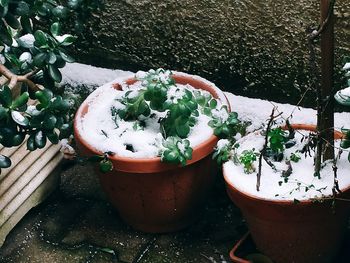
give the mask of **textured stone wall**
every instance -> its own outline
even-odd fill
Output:
[[[296,102],[307,85],[307,46],[305,29],[309,26],[317,26],[319,14],[319,0],[301,0],[297,1],[287,0],[202,0],[105,0],[104,10],[96,14],[90,22],[90,29],[85,40],[79,43],[79,54],[82,61],[113,68],[117,67],[132,70],[162,67],[199,74],[215,82],[222,88],[240,94],[256,96],[283,101]],[[340,57],[350,53],[350,0],[338,0],[336,8],[337,21],[336,26],[337,63],[340,68]],[[309,101],[313,101],[311,93],[308,97]]]

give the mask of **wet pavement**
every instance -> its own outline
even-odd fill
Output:
[[[159,235],[142,233],[134,230],[121,221],[115,209],[108,203],[90,166],[72,165],[65,164],[62,174],[60,188],[51,195],[49,199],[28,213],[8,236],[4,245],[0,250],[0,262],[19,263],[40,263],[45,262],[56,263],[91,263],[115,262],[119,263],[196,262],[204,262],[221,263],[230,261],[228,254],[233,245],[246,231],[246,227],[239,211],[231,202],[226,195],[222,177],[218,176],[217,181],[202,217],[193,225],[182,231],[176,233]],[[350,233],[348,233],[348,240],[344,247],[344,251],[339,262],[349,262],[344,259],[350,257],[345,251],[350,247]]]

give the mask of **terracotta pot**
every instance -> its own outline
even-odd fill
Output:
[[[350,202],[337,200],[335,210],[330,209],[332,200],[328,200],[321,203],[316,203],[309,200],[304,200],[297,204],[292,201],[280,201],[264,199],[245,193],[236,188],[227,178],[227,171],[223,170],[228,195],[231,199],[241,210],[257,248],[277,263],[313,263],[332,262],[339,251],[342,243],[350,214]],[[315,130],[315,126],[297,124],[293,128],[305,130]],[[350,187],[339,194],[338,198],[350,198]],[[341,132],[335,132],[335,139],[343,138]],[[236,263],[241,261],[232,260]]]
[[[136,229],[146,232],[158,233],[175,231],[184,228],[198,218],[200,209],[210,188],[213,183],[214,175],[211,169],[212,162],[211,154],[218,140],[216,136],[212,136],[193,149],[193,157],[184,167],[161,162],[159,157],[153,158],[135,159],[116,156],[109,157],[114,165],[114,171],[104,174],[98,172],[101,184],[111,202],[117,209],[122,219]],[[221,91],[208,81],[182,73],[174,73],[175,83],[189,84],[198,89],[203,89],[208,91],[216,98],[227,104],[226,98]],[[83,155],[103,154],[89,145],[80,134],[75,125],[89,109],[88,98],[81,106],[76,114],[74,132],[78,147]],[[122,88],[117,83],[112,86],[117,89]],[[128,84],[136,81],[133,79],[127,79]]]

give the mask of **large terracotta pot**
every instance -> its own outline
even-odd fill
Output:
[[[212,166],[211,154],[217,142],[217,137],[212,136],[193,149],[193,157],[184,167],[161,162],[160,158],[136,159],[114,156],[109,157],[114,165],[114,171],[103,174],[97,171],[103,188],[106,192],[111,202],[117,209],[122,219],[136,229],[146,232],[157,233],[175,231],[184,228],[198,218],[200,209],[203,205],[206,196],[213,183],[214,175],[212,171]],[[208,91],[216,98],[227,104],[226,99],[222,92],[211,83],[203,79],[182,73],[175,73],[173,76],[176,82],[182,84],[189,84],[198,89],[203,89]],[[93,93],[81,106],[76,114],[74,131],[76,140],[81,153],[85,155],[101,154],[84,140],[78,131],[76,123],[89,111],[89,101],[95,97]],[[136,81],[133,79],[127,79],[128,84]],[[121,85],[113,85],[117,90]]]
[[[309,200],[302,201],[296,204],[292,201],[279,201],[264,199],[250,195],[241,191],[234,186],[227,178],[228,171],[223,170],[228,195],[231,199],[241,210],[257,248],[277,263],[313,263],[332,262],[338,253],[342,243],[350,214],[350,202],[339,200],[336,201],[335,211],[331,209],[331,204],[332,200],[328,200],[321,203],[316,203]],[[307,125],[294,125],[294,129],[315,130],[315,126]],[[339,194],[338,198],[350,198],[350,187]],[[335,138],[340,139],[342,134],[335,131]],[[236,259],[233,259],[234,262],[249,262]]]

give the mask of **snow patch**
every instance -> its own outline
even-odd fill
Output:
[[[286,183],[282,174],[282,170],[289,168],[285,162],[273,162],[278,171],[274,171],[264,160],[262,163],[262,173],[261,178],[260,191],[256,191],[256,172],[249,174],[244,173],[243,165],[239,164],[237,165],[232,161],[227,162],[223,165],[225,173],[225,179],[231,184],[241,191],[257,197],[274,200],[303,200],[332,195],[333,180],[334,180],[332,167],[332,163],[327,163],[321,171],[320,179],[314,176],[314,158],[307,155],[306,157],[301,153],[297,153],[302,159],[298,162],[291,162],[293,171]],[[245,150],[250,150],[254,148],[258,152],[262,149],[264,142],[264,136],[257,132],[247,135],[238,142],[240,146],[236,151],[238,156]],[[349,169],[350,165],[347,159],[347,153],[343,153],[337,163],[338,171],[337,175],[340,189],[344,189],[350,186],[350,182]],[[298,131],[295,136],[298,143],[294,146],[285,150],[284,155],[285,161],[291,154],[296,152],[301,146],[301,139],[303,135],[307,135],[309,132],[302,131]],[[255,168],[258,169],[258,159],[254,163]],[[334,145],[339,148],[340,141],[338,140]]]

